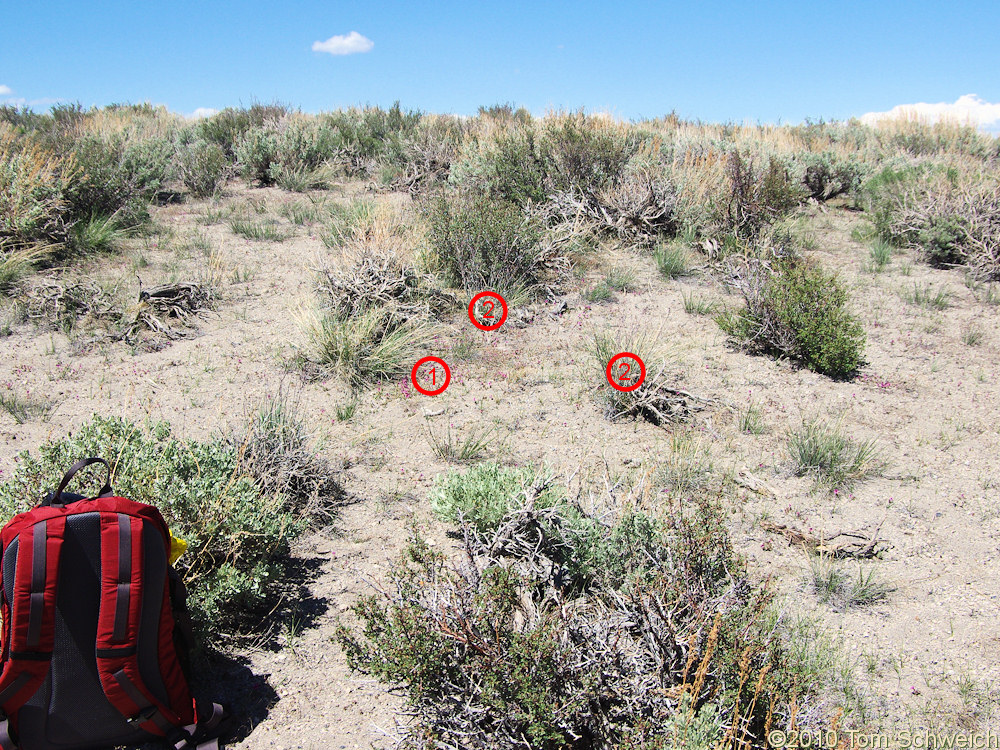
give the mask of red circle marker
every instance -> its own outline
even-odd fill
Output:
[[[508,307],[504,298],[500,295],[494,292],[488,291],[484,291],[475,295],[469,303],[468,312],[471,321],[478,329],[486,331],[491,331],[499,329],[507,319],[508,313]],[[484,305],[487,309],[483,318],[495,320],[496,317],[494,313],[496,306],[494,299],[498,301],[502,311],[498,322],[488,325],[479,322],[474,313],[477,302],[483,298],[487,298]]]
[[[411,371],[411,381],[413,385],[420,393],[430,396],[435,396],[444,392],[450,383],[451,376],[450,369],[447,364],[443,359],[433,356],[426,356],[415,363]],[[426,389],[419,384],[417,380],[417,370],[424,364],[430,362],[440,364],[443,369],[443,382],[440,386],[433,389]],[[437,368],[432,368],[432,385],[436,383],[438,379],[437,374]]]
[[[635,390],[644,382],[646,375],[646,370],[642,359],[635,354],[630,352],[623,352],[614,356],[608,363],[606,370],[606,376],[610,385],[617,390],[623,392],[630,392]],[[620,384],[620,380],[630,379],[630,375],[632,367],[628,362],[624,362],[620,365],[617,373],[613,373],[614,367],[617,362],[624,359],[630,359],[635,361],[639,366],[639,376],[635,383],[629,386],[624,386]],[[615,378],[616,374],[619,379],[617,382]]]

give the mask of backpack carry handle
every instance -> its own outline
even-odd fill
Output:
[[[62,495],[63,491],[75,475],[81,470],[86,467],[96,463],[104,464],[107,470],[107,474],[105,482],[98,495],[98,497],[112,494],[112,489],[110,484],[111,472],[110,466],[104,459],[97,457],[89,457],[78,461],[66,472],[54,494],[48,500],[48,504],[55,506],[62,506],[66,504],[62,502]]]

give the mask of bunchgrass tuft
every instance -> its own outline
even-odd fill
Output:
[[[27,422],[36,420],[45,422],[49,421],[56,404],[46,399],[28,394],[22,396],[12,391],[0,392],[0,408],[11,416],[17,424],[21,425]]]
[[[654,250],[654,259],[658,269],[665,278],[672,279],[685,276],[690,274],[690,266],[688,252],[682,243],[676,242],[661,242]]]
[[[938,310],[943,310],[950,307],[952,294],[947,288],[939,289],[935,292],[930,284],[920,284],[915,282],[912,291],[908,290],[904,292],[904,299],[908,302],[926,308]]]
[[[832,489],[848,489],[857,482],[881,474],[887,466],[881,455],[881,450],[875,440],[857,442],[844,435],[838,426],[831,426],[819,421],[812,421],[804,424],[788,436],[788,450],[792,459],[795,473],[799,476],[812,476],[818,484],[828,486]]]
[[[883,271],[892,260],[893,248],[889,243],[882,239],[878,239],[869,244],[869,251],[868,270],[872,273],[879,273]]]
[[[739,430],[744,433],[758,435],[764,433],[766,429],[763,419],[763,414],[759,405],[753,403],[749,403],[744,407],[739,408],[737,412],[737,418]]]
[[[972,321],[963,328],[962,335],[962,341],[969,346],[977,346],[982,343],[984,336],[984,330]]]
[[[405,320],[382,308],[374,308],[355,316],[343,318],[329,311],[308,310],[300,316],[300,324],[306,334],[308,355],[311,360],[338,373],[353,387],[358,388],[376,381],[389,379],[408,372],[420,350],[432,341],[436,329],[433,325],[424,321]]]
[[[463,436],[453,433],[450,423],[442,435],[437,435],[432,429],[428,428],[428,437],[433,453],[440,459],[451,462],[460,463],[475,461],[485,456],[490,448],[496,446],[498,431],[495,426],[470,427]]]
[[[281,230],[274,219],[257,221],[243,217],[230,220],[230,227],[233,232],[250,240],[273,242],[284,242],[290,235]]]
[[[806,580],[809,587],[816,595],[820,602],[842,611],[850,608],[869,606],[886,600],[896,587],[884,579],[876,568],[872,567],[867,568],[859,564],[855,576],[846,569],[845,565],[828,554],[822,553],[811,557],[809,564],[809,572]]]
[[[713,301],[693,293],[682,293],[684,308],[688,314],[705,316],[714,314],[717,309],[717,304]]]

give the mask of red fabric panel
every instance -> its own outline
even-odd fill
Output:
[[[19,539],[14,584],[13,610],[9,614],[9,655],[0,674],[0,693],[23,673],[28,673],[31,677],[18,691],[8,698],[2,707],[5,713],[11,714],[32,696],[44,680],[48,672],[54,641],[55,604],[57,589],[57,574],[65,524],[65,516],[57,515],[47,519],[45,563],[46,567],[41,626],[39,644],[30,651],[43,655],[48,652],[49,658],[21,659],[18,655],[28,652],[28,626],[32,573],[34,566],[33,538],[34,524],[27,526]]]
[[[153,530],[139,517],[130,517],[131,539],[131,584],[126,642],[114,642],[113,637],[117,598],[119,534],[118,513],[126,511],[117,508],[101,513],[102,571],[102,588],[98,628],[97,649],[119,649],[136,646],[140,625],[143,582],[142,538],[143,534]],[[166,719],[175,725],[189,724],[191,699],[185,682],[181,696],[174,684],[166,678],[169,670],[165,670],[164,679],[170,705],[165,705],[158,701],[146,687],[139,672],[137,656],[134,652],[126,656],[97,657],[98,672],[103,689],[109,701],[127,718],[133,717],[141,710],[122,688],[113,675],[123,668],[129,679],[151,704],[157,707]],[[158,655],[160,664],[166,659],[179,671],[179,666],[172,649],[168,654],[162,650],[162,635],[164,622],[169,622],[171,634],[173,621],[168,603],[161,612]],[[162,732],[151,720],[139,725],[150,733],[161,736]],[[167,596],[167,587],[164,581],[163,592]],[[174,702],[178,695],[182,700]]]
[[[169,536],[166,524],[158,510],[152,506],[121,497],[107,497],[80,501],[64,508],[60,507],[42,506],[18,515],[11,519],[0,534],[0,545],[4,548],[26,528],[33,526],[37,521],[89,512],[101,512],[124,513],[152,522],[161,532],[169,550]]]

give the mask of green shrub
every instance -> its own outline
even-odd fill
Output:
[[[147,429],[122,419],[96,416],[69,437],[43,444],[35,454],[21,452],[12,475],[0,486],[0,513],[5,519],[32,506],[57,485],[64,471],[79,458],[94,455],[106,458],[112,466],[114,489],[122,495],[157,506],[174,534],[188,542],[188,549],[176,565],[190,588],[192,614],[207,637],[246,626],[247,615],[264,614],[273,607],[276,587],[280,586],[290,543],[309,525],[309,517],[297,510],[294,487],[279,490],[262,487],[244,450],[268,430],[259,426],[245,438],[190,441],[173,437],[169,425],[160,422]],[[75,486],[82,487],[85,481],[76,479]]]
[[[540,226],[515,205],[495,200],[457,195],[442,196],[431,202],[428,210],[430,225],[429,236],[436,263],[446,282],[470,291],[488,289],[502,293],[518,287],[530,286],[540,281],[537,265]]]
[[[523,207],[531,203],[542,203],[546,197],[545,171],[533,126],[529,124],[506,127],[487,137],[469,142],[451,172],[451,180],[466,191],[481,195],[489,199],[507,202]]]
[[[167,180],[172,166],[174,147],[170,139],[158,137],[134,137],[127,132],[117,132],[107,135],[86,131],[73,145],[72,155],[80,173],[66,191],[71,213],[75,217],[114,216],[119,226],[126,228],[137,226],[147,220],[149,203]]]
[[[831,151],[821,153],[807,153],[799,157],[804,164],[803,182],[810,197],[816,200],[824,201],[843,194],[854,192],[859,188],[867,170],[862,161],[852,157],[840,157]]]
[[[847,297],[836,276],[808,263],[785,261],[772,273],[761,264],[752,264],[740,284],[746,305],[742,311],[725,313],[716,318],[721,328],[748,350],[788,357],[817,372],[836,378],[851,378],[864,363],[863,356],[866,336],[859,321],[846,309]]]
[[[197,140],[180,147],[177,156],[177,168],[178,176],[194,197],[209,197],[215,194],[226,179],[229,167],[225,152],[220,145],[204,140]]]
[[[363,597],[353,608],[362,626],[356,631],[340,626],[337,635],[351,667],[403,688],[414,723],[408,727],[407,747],[564,748],[587,738],[587,747],[677,747],[683,741],[712,741],[711,747],[762,747],[763,728],[780,726],[789,706],[817,708],[816,723],[824,722],[817,700],[827,675],[813,665],[800,662],[784,642],[786,628],[776,620],[768,590],[747,580],[743,561],[733,552],[719,506],[702,499],[672,506],[657,518],[629,509],[592,517],[565,501],[542,500],[549,484],[536,478],[526,487],[531,469],[521,477],[522,497],[498,510],[490,492],[514,489],[519,481],[489,481],[471,471],[440,483],[460,490],[450,493],[445,518],[459,519],[465,550],[457,566],[418,536],[410,543],[380,594]]]

